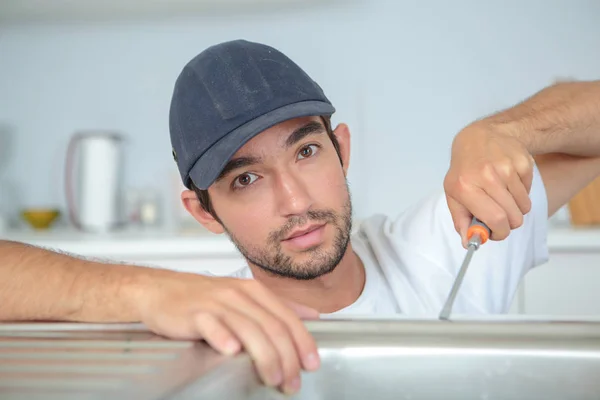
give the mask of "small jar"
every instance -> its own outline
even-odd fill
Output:
[[[141,193],[139,200],[139,220],[142,226],[151,227],[157,226],[160,220],[160,205],[159,196],[157,192],[153,190],[146,190]]]

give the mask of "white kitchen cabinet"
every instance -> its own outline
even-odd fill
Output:
[[[523,286],[524,296],[524,314],[529,315],[575,316],[600,316],[600,250],[585,252],[551,252],[549,262],[532,270],[526,275]]]

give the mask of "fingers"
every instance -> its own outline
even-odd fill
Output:
[[[162,290],[157,292],[157,298],[147,302],[148,310],[140,312],[145,315],[142,320],[153,332],[173,338],[192,340],[203,339],[213,348],[223,354],[232,355],[244,349],[251,357],[261,380],[267,385],[277,387],[289,394],[297,392],[301,385],[300,376],[302,368],[313,370],[319,367],[319,360],[316,343],[296,313],[308,318],[319,318],[319,313],[311,308],[291,303],[289,308],[281,300],[257,281],[230,278],[202,277],[179,275],[167,282]]]
[[[282,321],[293,339],[293,343],[302,363],[303,368],[310,371],[315,370],[319,367],[320,362],[316,344],[313,338],[297,315],[293,312],[291,308],[285,306],[281,300],[257,281],[248,281],[244,286],[246,293],[250,296],[261,306],[272,314],[280,321]],[[294,307],[310,316],[316,316],[318,319],[318,312],[307,307],[296,304]]]
[[[525,189],[528,195],[530,192],[533,181],[533,175],[535,162],[534,158],[531,154],[527,153],[522,153],[514,157],[513,162],[514,169]]]
[[[460,206],[453,206],[459,210],[461,221],[460,230],[461,236],[464,248],[467,244],[466,233],[471,221],[472,215],[474,215],[488,226],[492,233],[491,240],[502,240],[507,237],[510,232],[510,227],[506,213],[482,188],[473,187],[469,189],[469,194],[461,197],[460,202],[455,200]],[[464,218],[464,209],[469,210],[468,218]]]
[[[249,296],[241,294],[239,301],[234,300],[227,303],[229,307],[245,317],[250,322],[253,327],[253,335],[247,339],[256,340],[261,343],[266,342],[274,352],[270,352],[267,359],[263,360],[264,355],[261,353],[256,353],[257,368],[267,368],[268,375],[272,373],[272,369],[275,365],[282,375],[281,385],[283,390],[288,393],[293,393],[298,390],[300,381],[300,358],[293,340],[289,327],[281,320],[277,318],[267,310],[259,305]],[[242,296],[247,298],[242,301]]]
[[[511,230],[520,227],[523,223],[524,217],[531,209],[531,201],[529,194],[533,178],[533,159],[527,155],[520,155],[512,159],[506,158],[503,162],[490,163],[477,169],[476,173],[472,172],[468,175],[449,175],[444,183],[446,191],[448,205],[457,231],[460,235],[464,246],[466,246],[466,234],[473,214],[489,227],[492,232],[491,240],[502,240],[509,236]]]
[[[454,224],[455,229],[460,235],[463,247],[466,248],[467,246],[467,231],[470,224],[472,218],[471,214],[467,208],[462,205],[452,197],[446,196],[447,202]]]
[[[487,219],[492,223],[502,227],[502,231],[495,231],[491,224],[487,226],[492,230],[492,238],[499,240],[503,239],[509,234],[511,229],[515,229],[522,225],[523,221],[523,214],[514,197],[507,187],[507,183],[501,178],[494,168],[488,167],[482,171],[483,184],[480,186],[489,196],[491,200],[501,207],[502,212],[499,212],[496,207],[490,206],[487,214],[474,214],[483,221]],[[518,187],[514,189],[520,195],[525,189],[516,174],[511,174],[505,179],[510,179],[512,185]],[[504,230],[507,223],[509,230],[504,237]],[[518,188],[519,184],[521,187],[520,191]]]
[[[531,184],[531,180],[527,186],[522,180],[522,177],[515,173],[509,174],[503,178],[509,192],[513,199],[521,214],[521,222],[517,225],[511,227],[516,228],[522,225],[522,216],[527,214],[531,209],[532,204],[529,195]]]
[[[195,315],[193,322],[199,335],[213,348],[223,354],[230,355],[235,354],[241,350],[241,343],[236,337],[216,316],[206,312],[203,312]]]
[[[234,310],[226,307],[220,318],[231,331],[235,333],[237,337],[241,342],[245,350],[250,356],[253,361],[258,374],[263,382],[269,386],[279,386],[283,381],[283,375],[280,357],[276,349],[263,330],[259,325],[245,315]]]
[[[505,162],[495,164],[494,169],[500,179],[507,187],[522,215],[527,214],[531,208],[531,202],[529,195],[533,179],[533,158],[529,154],[516,156],[511,160],[507,159]]]

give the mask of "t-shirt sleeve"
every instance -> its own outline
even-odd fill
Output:
[[[504,241],[488,241],[477,250],[474,254],[454,304],[453,313],[500,313],[508,311],[520,282],[525,274],[534,267],[545,263],[548,259],[547,237],[548,209],[546,193],[542,178],[536,165],[530,195],[533,209],[524,216],[523,225],[513,230]],[[440,307],[445,301],[467,251],[462,247],[460,238],[456,231],[443,193],[431,197],[403,213],[387,227],[388,240],[397,246],[398,252],[410,253],[413,282],[419,293],[429,298],[421,300],[433,307]]]

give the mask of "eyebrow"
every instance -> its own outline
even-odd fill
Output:
[[[216,182],[221,180],[234,170],[246,167],[260,163],[262,159],[259,157],[250,156],[248,157],[242,157],[231,159],[225,166],[220,174],[215,181]]]
[[[312,121],[293,131],[287,139],[284,146],[288,149],[308,135],[324,133],[325,129],[323,125],[315,121]],[[246,156],[232,159],[227,163],[215,181],[216,182],[221,180],[234,170],[258,164],[258,163],[262,162],[262,158],[253,156]]]
[[[288,149],[301,140],[307,136],[314,134],[318,134],[326,132],[324,127],[320,122],[312,121],[293,131],[287,139],[285,143],[285,148]]]

